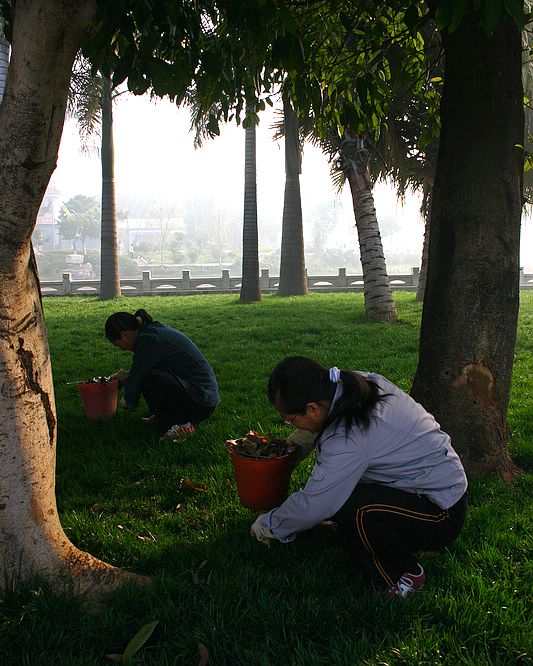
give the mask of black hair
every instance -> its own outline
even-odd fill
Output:
[[[278,364],[270,375],[267,391],[269,401],[286,414],[305,414],[308,402],[332,401],[336,390],[336,384],[330,380],[329,370],[319,362],[306,357],[292,356],[284,359]],[[343,384],[343,392],[330,413],[324,427],[334,423],[338,424],[343,420],[347,429],[354,423],[363,430],[369,428],[373,408],[386,397],[375,383],[352,371],[340,370],[340,379]]]
[[[152,324],[154,320],[144,309],[139,309],[133,314],[125,312],[117,312],[109,316],[105,323],[105,335],[110,342],[115,342],[120,336],[123,331],[134,331],[139,330],[143,327]]]

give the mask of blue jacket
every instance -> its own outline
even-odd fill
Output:
[[[156,321],[142,328],[134,340],[133,361],[128,377],[123,382],[125,402],[132,407],[136,407],[140,399],[142,379],[147,371],[153,369],[167,370],[177,378],[193,401],[200,405],[215,406],[221,401],[214,372],[208,361],[199,349],[186,335],[179,331]]]

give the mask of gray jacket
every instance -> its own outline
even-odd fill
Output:
[[[450,508],[466,492],[467,480],[461,461],[451,445],[450,438],[428,412],[407,394],[382,376],[368,373],[359,373],[376,384],[387,397],[376,405],[372,413],[370,425],[366,431],[353,424],[347,432],[344,425],[329,426],[316,442],[317,458],[311,476],[304,487],[290,496],[281,506],[263,515],[261,523],[270,529],[277,539],[284,542],[293,540],[298,532],[308,529],[333,516],[345,503],[358,483],[375,483],[397,488],[404,491],[424,495],[442,509]],[[339,383],[332,404],[342,395],[342,383]]]

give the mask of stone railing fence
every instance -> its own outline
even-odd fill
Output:
[[[150,271],[142,271],[142,278],[120,278],[121,294],[135,296],[142,295],[171,294],[186,295],[201,293],[234,293],[240,291],[241,277],[230,277],[229,270],[222,270],[221,277],[190,277],[190,271],[182,271],[181,277],[163,277],[153,278]],[[363,290],[363,275],[348,275],[345,268],[339,268],[337,275],[316,275],[307,277],[309,291],[336,292]],[[98,295],[100,286],[99,280],[81,279],[72,281],[70,273],[64,272],[61,281],[41,281],[41,291],[44,296],[83,295]],[[414,267],[409,274],[389,275],[389,281],[393,290],[416,291],[418,286],[419,268]],[[260,276],[260,288],[262,292],[276,292],[280,277],[270,276],[268,269],[262,269]],[[520,289],[533,289],[533,274],[526,274],[520,269]]]

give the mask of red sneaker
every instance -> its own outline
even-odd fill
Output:
[[[405,598],[409,596],[418,589],[422,588],[426,581],[426,576],[422,566],[418,563],[419,572],[415,574],[407,572],[403,574],[393,587],[389,590],[388,595],[390,598],[397,597]]]
[[[176,442],[182,439],[188,435],[194,433],[195,429],[193,423],[188,422],[184,424],[174,425],[170,427],[168,431],[163,434],[160,440],[167,441],[172,441]]]

